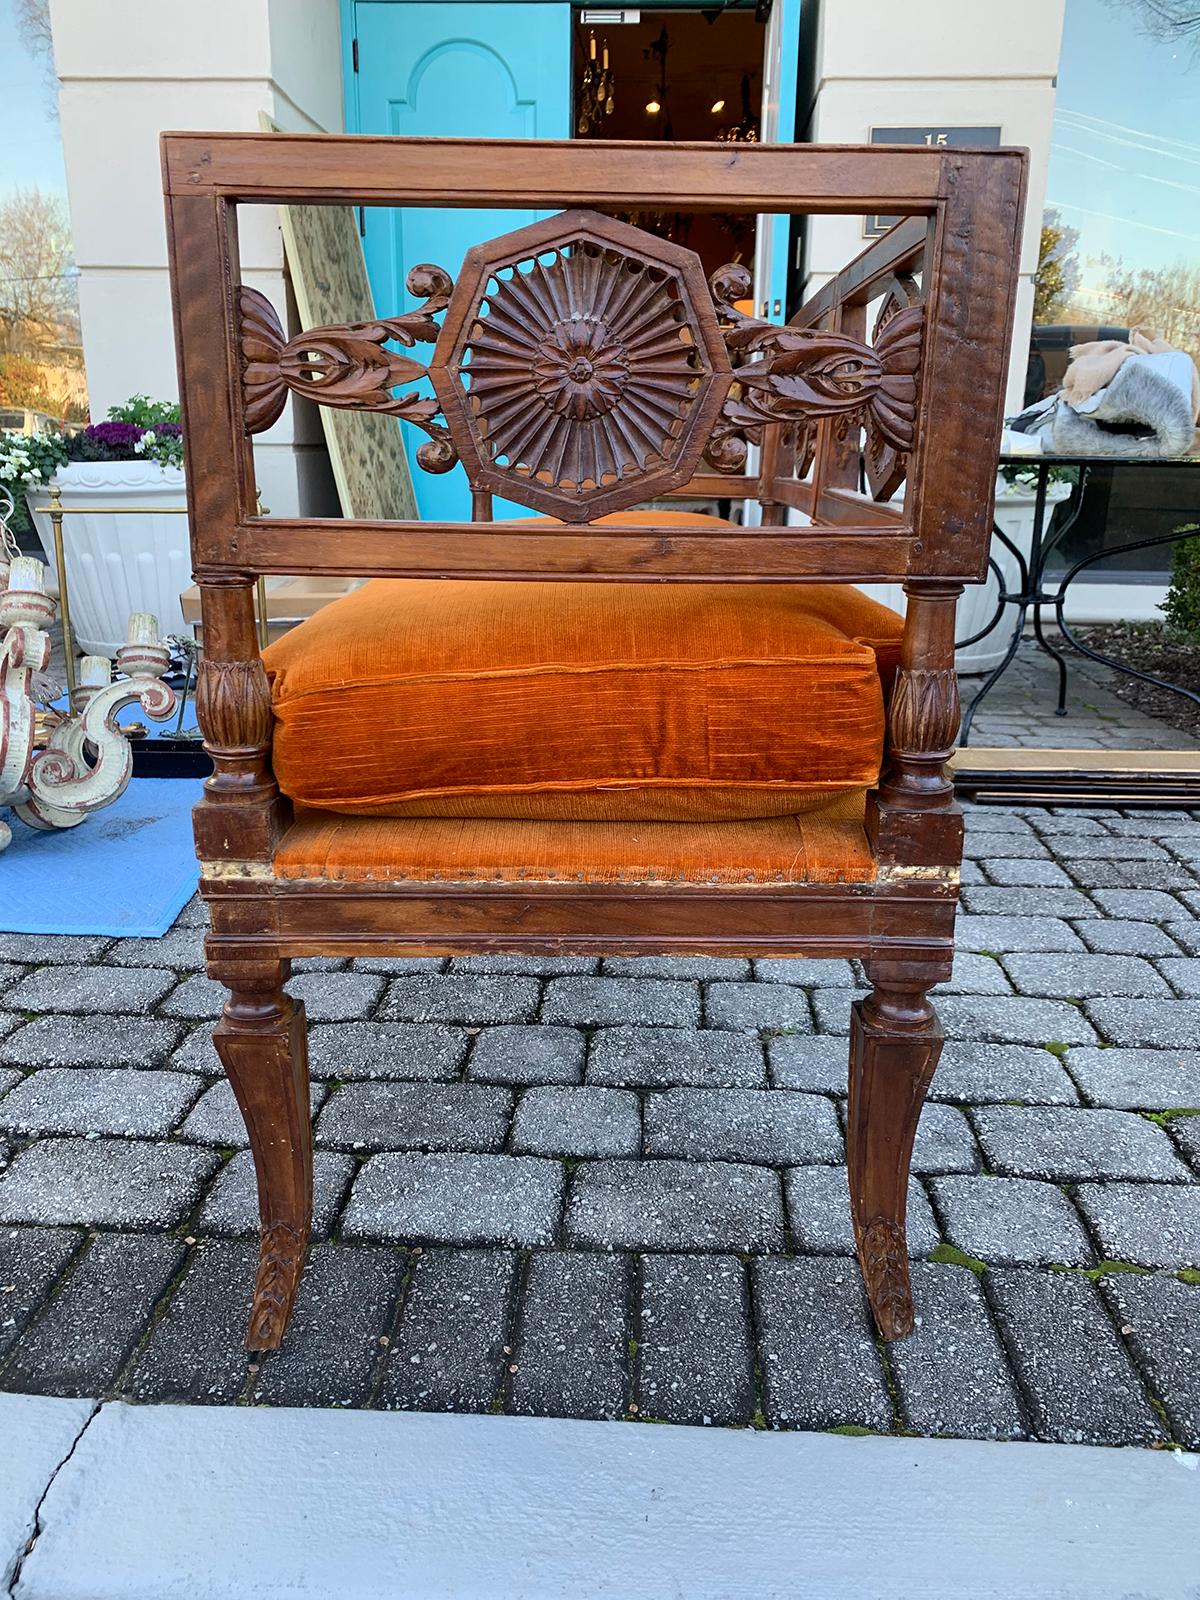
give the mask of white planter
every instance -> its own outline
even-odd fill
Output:
[[[65,516],[63,524],[71,617],[76,645],[82,653],[113,657],[124,642],[131,612],[151,612],[158,617],[162,635],[186,632],[179,596],[192,580],[187,516],[181,513],[123,515],[116,510]],[[64,509],[74,504],[92,506],[182,507],[186,499],[183,470],[135,460],[110,462],[73,462],[57,469],[55,476]],[[53,532],[48,512],[49,492],[43,488],[26,496],[52,574],[55,570]]]
[[[1008,486],[1002,478],[997,483],[995,522],[1028,560],[1032,538],[1036,497],[1033,491],[1022,486]],[[1016,606],[1007,606],[994,628],[979,641],[955,652],[956,670],[965,675],[986,674],[1000,664],[1013,637],[1017,616]],[[999,589],[995,573],[990,568],[986,582],[966,585],[957,609],[956,639],[969,639],[985,626],[996,611]],[[902,584],[873,584],[857,586],[872,598],[903,615],[907,606]],[[1019,570],[1015,558],[995,536],[990,549],[1004,575],[1004,588],[1011,593],[1019,589]],[[1048,529],[1052,508],[1070,495],[1071,485],[1063,483],[1047,484],[1045,525]],[[891,503],[902,506],[902,499]]]

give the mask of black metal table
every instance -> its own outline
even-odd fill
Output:
[[[989,566],[996,576],[999,588],[996,611],[985,627],[955,644],[960,649],[981,641],[999,625],[1009,604],[1017,607],[1013,636],[1002,660],[988,675],[963,712],[959,743],[967,747],[972,723],[982,701],[1010,667],[1021,642],[1028,613],[1033,609],[1033,634],[1037,647],[1055,660],[1058,670],[1058,701],[1055,715],[1067,716],[1068,659],[1045,636],[1041,607],[1053,606],[1057,629],[1074,650],[1108,668],[1178,694],[1200,708],[1200,695],[1105,655],[1078,639],[1063,617],[1068,588],[1080,573],[1099,562],[1147,548],[1176,543],[1189,536],[1187,529],[1106,548],[1075,561],[1050,590],[1046,582],[1046,562],[1078,520],[1091,469],[1102,466],[1147,468],[1200,465],[1200,457],[1146,458],[1041,456],[1001,456],[999,466],[1018,467],[1036,476],[1033,530],[1028,558],[997,525],[993,534],[1016,560],[1020,589],[1010,592],[995,554],[989,556]],[[1046,538],[1047,488],[1051,471],[1068,467],[1078,469],[1078,477],[1065,504],[1069,508],[1059,526]]]

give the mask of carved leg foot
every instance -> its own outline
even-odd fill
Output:
[[[245,1344],[254,1351],[279,1347],[291,1313],[304,1264],[311,1221],[312,1195],[312,1144],[304,1009],[282,991],[287,963],[210,963],[210,975],[229,985],[232,995],[214,1032],[214,1043],[245,1118],[256,1168],[260,1215],[260,1263]]]
[[[936,1015],[925,993],[931,979],[899,966],[876,964],[866,967],[874,992],[852,1008],[848,1126],[848,1160],[852,1219],[862,1274],[879,1333],[887,1341],[906,1337],[913,1329],[913,1311],[905,1226],[910,1160],[918,1119],[943,1042]]]

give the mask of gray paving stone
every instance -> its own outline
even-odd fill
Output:
[[[131,938],[118,940],[105,955],[106,963],[122,967],[141,967],[170,968],[177,971],[200,970],[205,966],[204,942],[205,930],[201,928],[184,928],[176,927],[161,937]]]
[[[197,1143],[211,1145],[225,1149],[238,1149],[248,1147],[249,1139],[244,1120],[230,1084],[227,1080],[220,1080],[206,1089],[184,1121],[179,1131],[183,1137]],[[328,1091],[322,1083],[310,1086],[310,1105],[314,1114],[320,1107]]]
[[[988,1312],[979,1280],[971,1270],[953,1265],[916,1262],[912,1268],[913,1297],[918,1324],[912,1336],[889,1346],[889,1357],[897,1386],[903,1418],[910,1428],[922,1434],[985,1439],[1015,1439],[1027,1436],[1021,1402]]]
[[[48,1068],[31,1074],[0,1102],[0,1130],[27,1135],[122,1135],[133,1138],[162,1137],[168,1134],[195,1099],[201,1085],[189,1075],[156,1070],[133,1073],[126,1069]]]
[[[1012,986],[1001,964],[989,955],[971,953],[961,950],[955,953],[951,978],[935,987],[934,994],[1012,994]]]
[[[393,1336],[379,1403],[385,1409],[468,1412],[487,1412],[500,1390],[513,1347],[512,1327],[518,1258],[509,1251],[429,1249],[417,1256],[400,1323]]]
[[[243,1341],[258,1264],[258,1244],[245,1241],[205,1240],[195,1249],[188,1270],[172,1296],[125,1388],[132,1398],[146,1402],[233,1404],[247,1383],[250,1358]]]
[[[662,1088],[689,1085],[704,1087],[756,1087],[766,1085],[766,1071],[763,1047],[757,1040],[714,1031],[628,1027],[602,1030],[592,1037],[586,1075],[587,1083],[608,1086]]]
[[[499,1151],[505,1146],[512,1109],[512,1095],[507,1089],[479,1084],[449,1084],[357,1082],[335,1089],[316,1122],[316,1141],[321,1147],[354,1150],[452,1150]]]
[[[845,1167],[810,1166],[794,1168],[785,1175],[785,1190],[789,1226],[798,1250],[819,1255],[854,1255],[855,1246],[851,1222],[847,1172]],[[912,1178],[908,1190],[906,1235],[910,1255],[916,1258],[929,1255],[939,1243],[939,1233],[927,1198],[918,1181]]]
[[[3,1386],[18,1392],[78,1397],[100,1397],[109,1389],[136,1346],[154,1306],[177,1271],[186,1251],[181,1241],[167,1234],[99,1234],[48,1308],[19,1341],[4,1371]]]
[[[207,927],[209,923],[207,908],[202,899],[196,894],[183,908],[176,919],[174,926],[194,926]]]
[[[507,1244],[530,1247],[555,1243],[561,1211],[564,1176],[560,1163],[536,1158],[469,1154],[418,1154],[388,1153],[368,1158],[356,1180],[342,1221],[343,1235],[348,1238],[380,1238],[451,1244]]]
[[[225,1164],[207,1196],[196,1227],[198,1233],[232,1236],[258,1235],[259,1219],[255,1173],[251,1151],[244,1149],[239,1151]],[[331,1233],[354,1170],[353,1158],[345,1154],[318,1150],[314,1156],[312,1238],[325,1238]]]
[[[849,990],[832,989],[813,991],[811,995],[812,1005],[819,1031],[844,1037],[849,1034],[852,1005],[857,1000],[861,1000],[868,991],[861,989]]]
[[[1033,829],[1028,821],[1005,808],[993,807],[963,807],[964,831],[969,835],[991,833],[1018,835],[1028,837],[1033,836]]]
[[[1111,818],[1107,824],[1108,830],[1117,835],[1151,838],[1194,837],[1200,827],[1191,815],[1182,811],[1173,813],[1152,811]]]
[[[253,1395],[255,1402],[289,1406],[349,1407],[364,1405],[370,1393],[394,1314],[398,1290],[408,1261],[404,1252],[387,1248],[324,1244],[313,1249],[302,1278],[292,1319],[279,1352],[265,1359]]]
[[[1051,860],[1030,860],[983,856],[979,861],[990,878],[996,885],[1024,887],[1032,886],[1066,888],[1071,887],[1071,879],[1063,869]]]
[[[482,1029],[475,1040],[467,1070],[469,1079],[515,1085],[564,1085],[581,1083],[583,1077],[586,1042],[584,1034],[576,1029],[546,1025],[502,1026]]]
[[[1105,1259],[1124,1261],[1147,1267],[1200,1268],[1200,1186],[1154,1185],[1135,1183],[1085,1184],[1077,1187],[1074,1196],[1099,1243],[1100,1252]]]
[[[999,1265],[1092,1265],[1095,1259],[1086,1232],[1065,1193],[1055,1184],[1020,1178],[953,1175],[931,1179],[930,1187],[947,1241],[980,1260]]]
[[[1109,995],[1139,997],[1169,995],[1171,991],[1149,962],[1133,956],[1097,954],[1045,954],[1024,953],[1004,955],[1003,963],[1019,993],[1045,997],[1089,998]]]
[[[783,1248],[783,1213],[778,1174],[760,1167],[730,1163],[706,1163],[665,1160],[637,1161],[618,1159],[585,1164],[574,1171],[567,1207],[565,1229],[570,1244],[606,1249],[771,1251]]]
[[[1104,1310],[1093,1283],[1081,1274],[1048,1272],[1030,1268],[992,1268],[986,1275],[987,1289],[1033,1417],[1035,1435],[1043,1440],[1088,1444],[1145,1444],[1163,1438],[1162,1428],[1147,1401],[1142,1385]]]
[[[508,1411],[523,1414],[615,1419],[626,1411],[629,1391],[628,1314],[630,1263],[627,1257],[538,1252],[531,1258],[521,1312],[521,1334],[512,1376]]]
[[[1200,1173],[1200,1115],[1172,1119],[1170,1126],[1171,1135],[1174,1141],[1190,1160],[1194,1168]]]
[[[139,1068],[159,1065],[178,1041],[181,1031],[178,1025],[155,1018],[116,1016],[85,1018],[66,1016],[40,1016],[0,1041],[0,1062],[21,1067],[116,1067]]]
[[[1200,1304],[1200,1286],[1185,1284],[1171,1277],[1122,1274],[1105,1274],[1099,1283],[1138,1366],[1165,1407],[1175,1438],[1191,1451],[1200,1450]]]
[[[1087,1000],[1085,1007],[1088,1016],[1106,1040],[1116,1045],[1163,1049],[1200,1048],[1200,1007],[1187,1000],[1132,1000],[1112,998]]]
[[[538,980],[531,978],[445,974],[401,977],[392,981],[379,1012],[382,1018],[415,1022],[448,1022],[473,1025],[532,1021],[538,1005],[540,990]]]
[[[844,1144],[833,1103],[825,1097],[783,1090],[679,1088],[647,1096],[645,1115],[646,1151],[656,1157],[744,1162],[778,1166],[843,1162]]]
[[[82,1231],[62,1228],[21,1227],[0,1229],[0,1361],[7,1354],[71,1261],[84,1238]]]
[[[1079,935],[1063,919],[1046,916],[1018,916],[987,914],[959,914],[955,926],[955,942],[960,950],[1002,952],[1017,950],[1058,951],[1082,951],[1084,946]]]
[[[0,962],[42,966],[50,964],[85,965],[96,962],[111,941],[103,936],[93,936],[0,932]]]
[[[625,1026],[689,1027],[698,1023],[700,1014],[699,988],[694,984],[675,980],[592,977],[556,978],[548,982],[542,1017],[545,1022],[582,1026]]]
[[[806,1037],[783,1036],[771,1038],[767,1046],[771,1080],[776,1088],[845,1096],[848,1089],[848,1045],[844,1038],[817,1035]]]
[[[521,975],[549,978],[559,976],[596,974],[600,964],[598,958],[590,956],[504,955],[495,954],[457,957],[450,964],[452,972],[470,974]]]
[[[1132,836],[1115,836],[1110,834],[1104,837],[1074,836],[1063,840],[1058,849],[1059,856],[1068,858],[1068,870],[1072,870],[1072,863],[1091,859],[1119,862],[1142,862],[1155,863],[1169,860],[1167,852],[1153,840]]]
[[[1103,821],[1090,817],[1074,814],[1052,815],[1047,813],[1033,818],[1033,825],[1042,836],[1056,840],[1066,835],[1087,836],[1104,836],[1110,832],[1111,824],[1107,819]]]
[[[1156,1050],[1117,1047],[1101,1048],[1076,1047],[1066,1052],[1066,1064],[1089,1104],[1114,1109],[1140,1109],[1157,1110],[1200,1107],[1200,1061],[1194,1052],[1181,1050]]]
[[[1178,891],[1177,898],[1191,912],[1193,916],[1200,917],[1200,888],[1192,888]]]
[[[214,1020],[220,1017],[228,995],[227,987],[199,973],[183,980],[162,1005],[163,1013],[187,1020]]]
[[[193,1029],[171,1055],[167,1063],[173,1070],[192,1073],[208,1077],[221,1076],[224,1070],[212,1042],[213,1026],[210,1022],[203,1022]]]
[[[308,1048],[310,1073],[314,1078],[352,1080],[389,1079],[423,1082],[452,1080],[459,1074],[471,1038],[465,1029],[438,1023],[420,1024],[372,1021],[355,1021],[342,1023],[318,1024],[309,1029]]]
[[[16,1014],[0,1012],[0,1038],[18,1026],[22,1019]]]
[[[0,1222],[27,1222],[50,1225],[83,1224],[113,1228],[170,1228],[191,1212],[219,1160],[212,1152],[185,1146],[113,1139],[51,1138],[30,1144],[15,1157],[0,1182]]]
[[[749,1425],[755,1412],[754,1349],[743,1264],[733,1255],[642,1256],[638,1287],[636,1400],[641,1417],[694,1425]]]
[[[1192,919],[1172,919],[1164,922],[1162,926],[1165,933],[1190,956],[1200,955],[1200,921]]]
[[[350,963],[346,958],[334,957],[300,957],[291,959],[291,969],[293,974],[342,971],[349,968]]]
[[[0,962],[0,998],[5,997],[10,991],[14,991],[14,998],[8,1002],[15,1008],[19,1007],[19,1002],[15,997],[15,990],[27,971],[24,966],[11,963]]]
[[[0,1100],[12,1088],[23,1080],[23,1074],[14,1068],[0,1068]]]
[[[976,1172],[980,1165],[980,1155],[968,1121],[961,1111],[949,1104],[927,1102],[922,1109],[915,1138],[911,1164],[913,1172],[922,1175]]]
[[[601,969],[605,976],[624,977],[651,977],[689,981],[706,981],[719,979],[742,980],[751,977],[751,964],[747,959],[676,955],[672,956],[609,957],[602,962]]]
[[[991,1106],[978,1109],[973,1115],[976,1131],[989,1165],[1000,1175],[1033,1177],[1068,1182],[1095,1179],[1183,1182],[1190,1176],[1161,1128],[1132,1113],[1109,1110]]]
[[[1101,911],[1086,895],[1073,888],[986,885],[982,886],[965,886],[962,892],[962,903],[970,914],[996,915],[1021,918],[1081,918],[1101,916]],[[1002,944],[992,948],[1009,948]]]
[[[308,972],[289,979],[286,992],[304,1003],[309,1023],[348,1021],[365,1018],[374,1007],[385,987],[385,980],[381,977],[362,973],[340,972]]]
[[[1102,920],[1088,919],[1080,922],[1079,933],[1089,949],[1098,953],[1148,957],[1177,955],[1180,947],[1162,928],[1152,922],[1131,920]]]
[[[35,970],[10,989],[5,998],[6,1006],[12,1010],[80,1014],[92,1017],[97,1013],[145,1013],[162,1000],[177,983],[175,972],[154,968],[135,970],[99,966],[63,965]]]
[[[979,885],[988,882],[982,869],[976,861],[964,858],[959,867],[959,884],[972,884]]]
[[[1160,890],[1183,890],[1196,886],[1196,878],[1188,868],[1178,863],[1166,861],[1153,862],[1090,860],[1071,862],[1072,873],[1078,883],[1089,889],[1116,888],[1143,888],[1148,880]]]
[[[422,973],[436,973],[445,971],[449,965],[448,959],[440,957],[415,957],[368,956],[354,958],[349,965],[353,971],[391,976],[404,976]]]
[[[937,998],[936,1009],[947,1038],[1009,1044],[1043,1045],[1047,1043],[1094,1044],[1097,1036],[1079,1009],[1062,1001],[1021,997],[948,995]]]
[[[520,1099],[513,1127],[512,1148],[514,1153],[581,1158],[637,1155],[641,1150],[642,1132],[641,1106],[637,1094],[621,1089],[545,1085],[528,1088]]]
[[[1186,998],[1200,998],[1200,959],[1180,957],[1161,960],[1157,963],[1159,972],[1164,976],[1177,994]]]
[[[812,1430],[851,1426],[889,1432],[893,1422],[893,1411],[874,1339],[869,1311],[856,1264],[852,1261],[777,1257],[754,1261],[752,1268],[765,1417],[770,1427]]]
[[[944,1045],[929,1092],[932,1100],[975,1105],[1011,1101],[1051,1105],[1077,1105],[1078,1093],[1056,1054],[1033,1046],[950,1041]]]
[[[812,1032],[811,1014],[805,990],[789,984],[771,983],[737,984],[719,982],[706,986],[705,1013],[708,1027],[746,1033],[776,1030],[798,1033]]]
[[[1031,831],[1025,834],[1016,834],[1009,832],[990,832],[977,835],[974,830],[968,830],[965,839],[965,853],[968,858],[985,863],[1006,858],[1012,859],[1049,860],[1050,853],[1045,844]]]
[[[758,981],[826,988],[855,987],[858,981],[850,961],[797,958],[764,958],[754,960],[754,976]]]

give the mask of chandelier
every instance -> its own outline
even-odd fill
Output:
[[[602,119],[613,114],[615,103],[615,76],[610,68],[607,40],[602,41],[598,60],[596,34],[590,32],[588,58],[580,88],[577,136],[587,136],[600,126]]]

